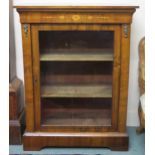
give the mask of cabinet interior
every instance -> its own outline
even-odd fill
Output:
[[[41,119],[42,125],[55,126],[101,126],[105,127],[107,126],[111,126],[112,110],[112,85],[113,67],[114,45],[114,31],[39,31],[39,39],[40,61],[40,76],[41,110]]]

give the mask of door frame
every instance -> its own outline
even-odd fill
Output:
[[[40,131],[50,132],[55,131],[80,131],[94,131],[94,128],[95,128],[95,131],[99,131],[103,132],[108,131],[112,132],[113,131],[117,131],[118,127],[118,117],[119,105],[119,101],[120,73],[120,69],[121,49],[120,45],[121,41],[121,26],[119,25],[109,25],[89,24],[90,25],[82,24],[77,24],[79,25],[71,24],[31,24],[32,45],[32,56],[33,74],[34,104],[34,110],[35,130]],[[113,70],[112,91],[112,113],[111,120],[112,126],[108,127],[102,127],[104,126],[98,127],[98,126],[92,128],[90,125],[90,127],[86,127],[70,126],[72,127],[66,126],[42,126],[41,123],[41,110],[40,89],[40,61],[39,56],[40,58],[39,47],[39,31],[68,31],[66,30],[75,31],[84,31],[88,30],[95,31],[107,30],[108,31],[114,31],[114,55]]]

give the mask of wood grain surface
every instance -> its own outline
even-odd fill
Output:
[[[114,150],[128,150],[128,137],[126,133],[126,121],[128,89],[129,66],[130,46],[130,25],[132,22],[132,16],[138,6],[80,6],[76,7],[70,6],[15,6],[20,15],[20,19],[22,26],[25,84],[26,112],[26,122],[27,128],[24,137],[24,150],[38,150],[45,146],[64,147],[108,147]]]

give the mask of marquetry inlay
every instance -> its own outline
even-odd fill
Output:
[[[75,22],[76,21],[80,20],[80,15],[73,15],[72,18]]]

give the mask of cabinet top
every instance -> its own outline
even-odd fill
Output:
[[[61,12],[59,11],[68,12],[132,12],[132,13],[137,9],[135,8],[139,8],[139,6],[13,6],[18,9],[17,10],[18,12],[27,11],[37,11],[42,12],[46,11],[51,12]]]
[[[21,23],[71,23],[84,23],[82,24],[101,23],[99,24],[106,23],[112,24],[131,23],[132,21],[132,15],[135,11],[138,6],[15,6],[20,15],[20,19]]]

